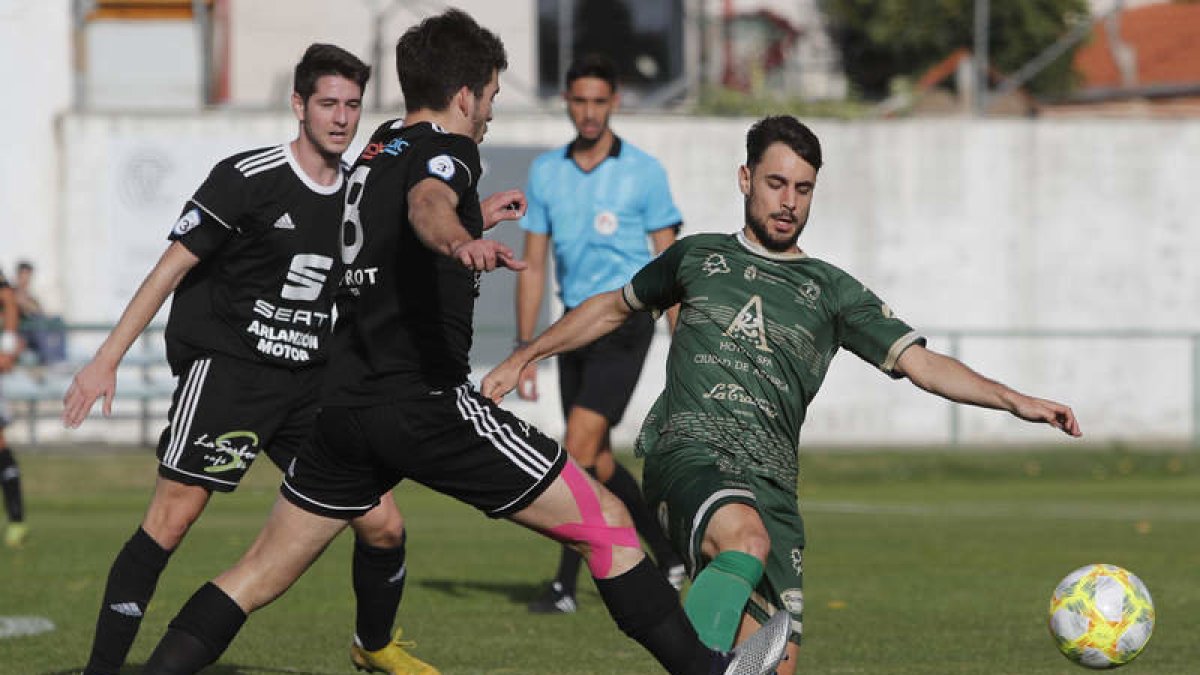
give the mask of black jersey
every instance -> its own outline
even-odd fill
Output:
[[[342,231],[337,305],[338,315],[326,383],[325,402],[344,405],[363,405],[418,396],[464,383],[469,372],[468,357],[472,341],[472,319],[479,278],[453,259],[430,250],[418,238],[408,218],[408,193],[413,186],[426,179],[441,180],[458,194],[457,215],[473,238],[481,237],[483,223],[477,189],[481,171],[478,149],[472,138],[446,132],[430,122],[404,127],[400,119],[379,126],[353,167],[346,193],[346,207]]]
[[[289,368],[305,367],[325,362],[331,326],[332,281],[328,279],[337,254],[336,229],[341,217],[344,177],[328,187],[317,184],[302,171],[287,144],[240,153],[218,163],[187,204],[169,236],[201,259],[184,277],[175,292],[166,330],[167,358],[177,376],[195,359],[214,352]]]

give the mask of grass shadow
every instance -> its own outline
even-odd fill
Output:
[[[528,583],[506,583],[457,579],[423,579],[410,582],[451,597],[463,598],[470,594],[480,592],[500,596],[512,603],[524,606],[539,597],[546,587],[546,582]],[[591,592],[580,587],[579,592]]]

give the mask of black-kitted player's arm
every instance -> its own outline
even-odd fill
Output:
[[[103,395],[103,412],[106,417],[111,414],[112,399],[115,393],[117,368],[129,348],[149,323],[186,274],[199,262],[199,258],[179,241],[174,241],[169,246],[135,293],[116,325],[98,349],[92,360],[78,371],[63,399],[62,422],[69,428],[77,428],[88,415],[95,401]]]
[[[455,258],[465,267],[474,271],[491,271],[500,265],[515,270],[523,269],[524,265],[509,247],[495,240],[473,238],[463,225],[456,211],[460,199],[452,188],[440,180],[428,178],[419,182],[410,189],[408,195],[408,216],[416,234],[427,247],[440,254]]]
[[[576,349],[588,344],[619,327],[633,311],[626,302],[620,289],[593,296],[574,309],[568,312],[530,343],[519,347],[506,359],[483,378],[480,390],[482,394],[497,403],[517,385],[520,375],[526,365],[559,353]]]
[[[955,359],[930,350],[917,343],[905,349],[896,363],[895,373],[905,376],[916,386],[954,402],[1007,411],[1022,420],[1046,423],[1072,436],[1082,436],[1079,423],[1070,407],[1056,402],[1028,396],[981,375]]]

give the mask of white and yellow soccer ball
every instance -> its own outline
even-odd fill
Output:
[[[1151,636],[1155,621],[1155,610],[1149,590],[1136,575],[1118,566],[1106,564],[1091,564],[1072,571],[1055,588],[1049,608],[1049,630],[1062,654],[1075,663],[1094,669],[1116,668],[1131,661],[1142,652]]]

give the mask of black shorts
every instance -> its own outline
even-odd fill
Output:
[[[431,392],[424,397],[364,407],[325,406],[318,415],[313,442],[303,448],[292,467],[286,473],[281,491],[294,505],[312,513],[335,518],[352,518],[366,513],[379,502],[380,497],[406,477],[477,508],[490,517],[503,517],[519,511],[534,501],[559,474],[568,457],[561,447],[552,439],[476,392],[470,385],[465,384],[449,390]]]
[[[561,354],[558,359],[560,392],[564,417],[569,416],[571,407],[580,406],[604,415],[610,426],[616,426],[620,421],[635,388],[653,337],[655,325],[653,317],[648,312],[635,312],[616,330],[579,349]]]
[[[308,442],[316,416],[320,384],[320,367],[291,370],[217,355],[195,360],[180,378],[173,396],[168,425],[161,435],[157,451],[160,475],[180,483],[226,492],[234,490],[258,454],[264,451],[281,470],[286,469],[302,444]]]

